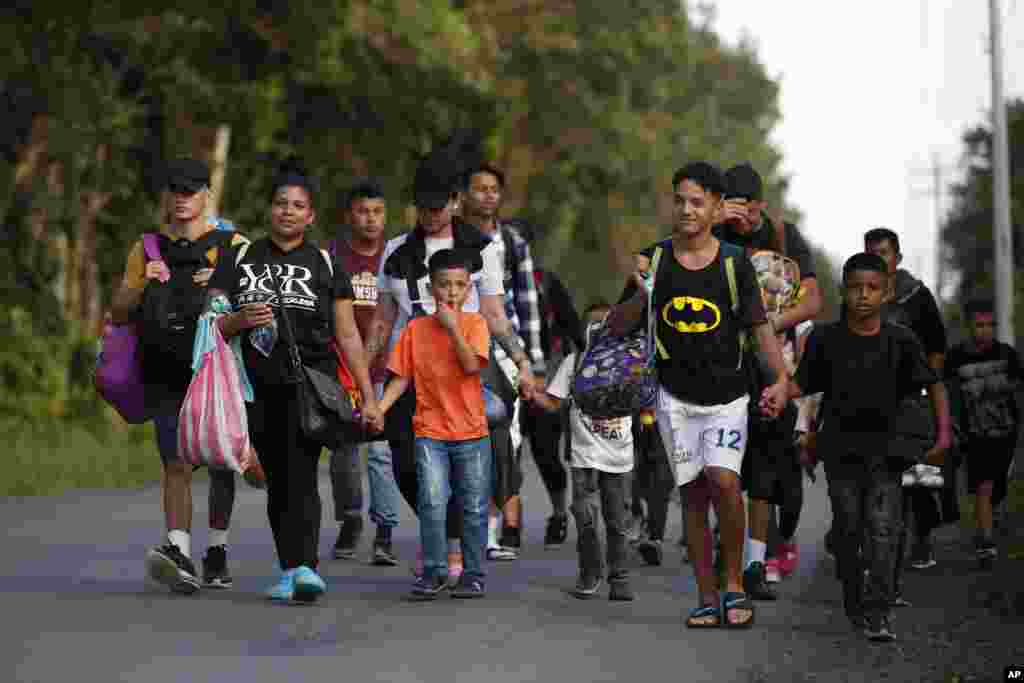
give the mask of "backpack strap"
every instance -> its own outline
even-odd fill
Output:
[[[330,253],[325,249],[321,249],[319,250],[325,261],[330,272],[332,277],[334,276],[334,268],[332,258]]]
[[[246,241],[240,247],[235,260],[236,269],[244,258],[252,242]]]
[[[662,255],[666,247],[664,244],[659,244],[655,248],[649,268],[651,283],[648,289],[648,333],[647,337],[649,346],[648,353],[649,359],[653,360],[656,355],[668,360],[669,354],[657,335],[656,315],[654,311],[654,289]]]
[[[736,259],[745,256],[743,248],[728,242],[720,241],[720,253],[723,270],[727,281],[730,294],[731,308],[734,314],[738,314],[740,306],[736,268]],[[737,370],[742,368],[743,356],[748,347],[748,335],[746,330],[742,330],[739,334],[739,342],[740,350]]]
[[[158,233],[145,233],[142,237],[144,255],[145,261],[158,261],[163,260],[159,247]]]

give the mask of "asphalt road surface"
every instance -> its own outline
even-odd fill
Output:
[[[362,561],[323,560],[322,571],[330,589],[315,606],[270,605],[261,595],[277,572],[262,493],[240,483],[228,558],[236,583],[231,591],[205,590],[194,596],[176,596],[144,580],[143,556],[147,547],[162,541],[159,487],[137,491],[82,491],[55,498],[0,499],[7,534],[0,555],[3,637],[0,641],[0,681],[36,682],[85,681],[204,681],[252,683],[287,680],[479,683],[525,681],[814,681],[943,680],[968,643],[956,631],[971,633],[971,653],[1002,668],[1005,644],[977,630],[984,617],[963,598],[942,595],[946,583],[915,580],[908,593],[917,606],[901,612],[896,624],[901,640],[891,645],[870,645],[852,633],[843,614],[830,560],[820,556],[821,540],[830,517],[823,482],[808,486],[801,530],[800,572],[780,586],[781,601],[759,604],[756,627],[748,631],[686,631],[682,616],[696,601],[691,569],[681,564],[679,506],[671,505],[666,558],[662,567],[644,567],[637,558],[632,578],[636,602],[578,601],[565,593],[575,580],[574,529],[562,550],[545,551],[541,542],[549,504],[533,465],[526,461],[524,557],[513,563],[488,563],[487,598],[475,601],[406,602],[418,529],[408,508],[394,539],[401,566],[381,569],[366,563],[373,526],[364,534]],[[201,558],[206,546],[206,486],[196,484],[196,526],[192,555]],[[325,470],[320,481],[325,510],[321,550],[327,558],[336,532]]]

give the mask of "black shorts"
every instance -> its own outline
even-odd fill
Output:
[[[790,403],[779,418],[767,421],[752,417],[749,425],[748,442],[741,469],[741,482],[743,490],[752,498],[767,501],[773,504],[782,504],[785,491],[794,486],[803,486],[802,473],[794,440],[796,408]]]
[[[980,484],[987,481],[998,482],[1005,482],[1014,453],[1017,439],[1015,434],[1007,437],[989,438],[969,438],[965,444],[968,490],[971,494],[975,494]]]

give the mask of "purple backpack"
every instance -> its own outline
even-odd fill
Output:
[[[104,331],[101,350],[97,363],[95,378],[96,389],[101,397],[116,409],[125,421],[132,424],[142,423],[151,418],[146,407],[137,325],[132,322],[124,325],[106,324]],[[148,233],[143,236],[144,252],[148,261],[162,260],[156,234]]]

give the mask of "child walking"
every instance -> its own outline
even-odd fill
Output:
[[[1016,394],[1019,389],[1022,373],[1017,351],[1011,346],[996,340],[994,302],[987,300],[973,300],[965,308],[965,317],[969,326],[970,338],[952,348],[946,358],[945,373],[959,398],[959,423],[965,438],[968,490],[975,498],[976,535],[974,541],[977,558],[985,566],[997,556],[996,544],[993,539],[993,511],[1006,495],[1008,472],[1015,452],[1019,429]]]
[[[905,327],[881,321],[880,310],[889,283],[885,262],[877,255],[862,253],[852,256],[843,267],[844,315],[836,322],[812,330],[791,391],[793,396],[823,392],[824,425],[818,438],[817,453],[823,454],[834,518],[834,534],[839,575],[843,584],[844,607],[850,622],[870,640],[878,642],[892,641],[891,606],[894,595],[894,579],[902,525],[902,499],[901,476],[909,461],[925,460],[930,464],[940,465],[951,442],[950,421],[945,389],[927,363],[921,342]],[[922,455],[922,445],[898,438],[892,433],[891,416],[896,415],[903,400],[919,392],[926,386],[937,428],[935,445]]]
[[[629,475],[634,466],[632,417],[598,420],[585,415],[571,402],[569,412],[571,453],[572,511],[576,523],[579,564],[579,578],[571,594],[580,599],[595,598],[599,592],[605,576],[597,524],[599,513],[603,516],[606,532],[607,579],[609,584],[609,599],[627,601],[635,599],[628,582],[627,557],[627,516],[626,499]],[[549,411],[556,412],[571,395],[571,386],[576,367],[577,353],[573,353],[563,360],[545,395],[534,394],[534,402]],[[595,329],[600,326],[611,309],[604,302],[591,305],[585,312],[588,340]]]
[[[435,600],[448,586],[446,515],[449,498],[454,495],[465,513],[461,540],[465,571],[451,593],[454,598],[477,598],[485,595],[483,557],[487,527],[486,512],[490,487],[491,449],[479,370],[488,364],[490,339],[486,321],[480,314],[462,312],[471,288],[472,259],[480,255],[456,249],[441,249],[429,261],[430,288],[438,306],[434,314],[413,319],[403,331],[393,351],[388,368],[394,375],[384,392],[380,406],[382,413],[390,409],[411,384],[415,384],[416,403],[413,421],[418,489],[417,509],[424,557],[423,572],[415,581],[410,596],[415,600]],[[383,418],[375,426],[383,429]]]

